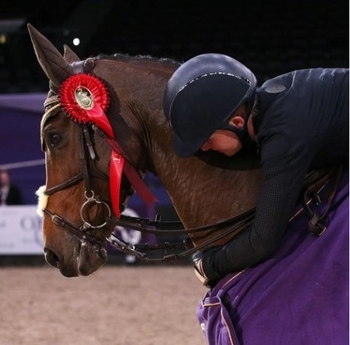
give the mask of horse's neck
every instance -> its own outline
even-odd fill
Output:
[[[186,228],[199,227],[205,225],[213,224],[217,222],[237,215],[252,208],[256,205],[257,196],[261,181],[261,170],[236,171],[225,169],[216,168],[201,161],[197,158],[181,158],[175,157],[172,153],[168,153],[168,159],[160,164],[155,164],[159,175],[171,199],[176,211]],[[190,235],[194,244],[199,245],[214,234],[205,231]],[[227,242],[230,237],[226,237],[213,243],[212,246],[219,245]]]
[[[260,170],[238,171],[216,168],[201,161],[197,158],[185,159],[176,157],[169,160],[169,165],[163,165],[159,171],[159,175],[172,200],[176,210],[186,227],[193,227],[210,224],[234,216],[255,206],[261,181],[261,175]]]

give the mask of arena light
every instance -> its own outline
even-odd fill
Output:
[[[80,39],[77,37],[73,39],[73,45],[76,46],[80,45]]]
[[[2,45],[6,44],[7,40],[7,36],[4,34],[0,34],[0,45]]]

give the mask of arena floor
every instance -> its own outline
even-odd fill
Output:
[[[192,266],[105,266],[89,277],[65,278],[57,270],[45,265],[34,267],[0,267],[0,333],[1,345],[137,345],[205,345],[206,341],[197,322],[195,311],[198,303],[207,290],[195,278]]]

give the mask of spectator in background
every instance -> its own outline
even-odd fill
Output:
[[[7,205],[19,205],[23,204],[21,192],[19,188],[14,184],[11,182],[11,178],[9,173],[8,170],[0,170],[0,206]]]

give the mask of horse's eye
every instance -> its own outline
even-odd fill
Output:
[[[61,141],[62,140],[62,136],[58,133],[57,132],[53,132],[48,135],[48,142],[47,144],[52,147],[54,147],[58,145]]]

